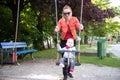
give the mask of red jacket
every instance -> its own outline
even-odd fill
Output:
[[[63,41],[65,37],[68,29],[68,25],[69,25],[70,29],[71,32],[74,40],[75,40],[77,35],[76,32],[76,28],[79,32],[81,30],[81,26],[80,23],[76,17],[71,17],[69,21],[69,24],[66,23],[65,19],[63,18],[60,19],[57,26],[58,26],[58,31],[62,30],[60,31],[62,31],[61,38]]]

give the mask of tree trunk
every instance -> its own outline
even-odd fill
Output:
[[[88,37],[89,36],[85,35],[85,41],[84,39],[85,42],[83,43],[88,44]]]

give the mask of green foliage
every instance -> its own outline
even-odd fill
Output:
[[[30,8],[30,4],[28,4],[23,10],[22,12],[21,10],[20,21],[20,29],[21,35],[20,33],[21,37],[20,35],[21,39],[21,41],[25,41],[29,43],[30,43],[35,39],[38,37],[39,37],[39,32],[36,27],[37,25],[37,17],[35,12],[33,12],[35,11]]]
[[[14,36],[13,33],[16,33],[14,31],[12,19],[12,13],[10,9],[3,5],[0,5],[0,24],[1,28],[0,26],[0,32],[1,36],[0,37],[0,41],[8,41],[13,40]],[[2,34],[3,34],[3,35],[2,36]]]
[[[118,34],[120,31],[120,26],[119,28],[120,24],[119,22],[116,21],[118,20],[114,21],[111,19],[106,19],[106,23],[105,24],[104,23],[105,27],[106,34],[113,34],[111,35]]]
[[[29,43],[35,43],[34,47],[35,46],[37,48],[43,48],[43,41],[45,40],[49,40],[49,37],[52,36],[56,42],[56,35],[54,34],[55,22],[55,9],[54,0],[19,0],[21,1],[20,12],[20,21],[18,33],[18,38],[19,36],[20,41],[25,41]],[[109,32],[105,30],[107,29],[108,31],[108,25],[105,25],[103,22],[101,25],[101,20],[105,20],[103,19],[107,17],[105,16],[103,16],[110,13],[100,10],[103,8],[107,8],[108,4],[107,0],[94,0],[95,2],[98,6],[95,5],[90,2],[92,0],[84,0],[83,19],[83,23],[85,27],[85,31],[84,32],[83,37],[86,35],[92,36],[96,35],[97,36],[103,36]],[[7,1],[8,0],[2,0],[0,3],[2,4],[0,8],[1,9],[0,13],[2,16],[1,15],[0,18],[0,25],[3,27],[0,27],[0,34],[5,34],[3,35],[2,36],[1,41],[5,40],[10,41],[10,40],[14,40],[15,30],[15,24],[16,16],[15,14],[17,7],[16,5],[17,1],[15,3],[13,0],[9,1],[11,3],[7,3]],[[73,15],[78,17],[79,20],[80,14],[80,6],[81,0],[59,0],[58,3],[58,18],[62,17],[61,16],[62,8],[65,4],[69,4],[73,10]],[[1,3],[4,2],[10,5],[13,4],[10,8],[10,6],[4,7],[6,6],[2,6],[3,5],[5,5]],[[116,9],[116,13],[118,13],[117,11]],[[12,13],[13,11],[14,13],[14,14]],[[111,31],[113,29],[112,27]],[[109,17],[108,15],[106,16]],[[4,15],[4,18],[3,16]],[[3,22],[4,21],[6,22]],[[4,25],[5,24],[7,25]]]
[[[97,7],[91,7],[94,9],[90,9],[93,11],[91,12],[90,10],[89,14],[90,12],[93,18],[90,22],[89,20],[89,24],[88,24],[86,28],[85,26],[85,29],[86,35],[93,36],[102,36],[100,37],[107,35],[108,33],[107,29],[108,30],[111,28],[109,27],[106,28],[106,21],[105,23],[106,18],[114,17],[114,15],[111,11],[113,10],[111,9],[110,8],[110,1],[108,0],[92,0],[92,3],[95,5],[92,5]]]
[[[116,16],[118,16],[120,19],[120,6],[116,7],[112,7],[113,10]]]
[[[106,23],[104,22],[94,22],[94,26],[92,23],[92,25],[88,25],[85,31],[87,36],[96,36],[103,37],[107,34],[107,30],[108,30],[106,27]]]
[[[44,40],[46,40],[53,35],[54,35],[54,31],[55,25],[53,20],[51,16],[47,14],[46,13],[46,17],[45,15],[43,21],[43,27],[44,25],[43,29],[44,35],[43,33]]]
[[[110,6],[110,1],[108,0],[92,0],[92,3],[96,5],[102,9],[108,9]]]

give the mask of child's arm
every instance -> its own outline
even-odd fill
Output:
[[[71,48],[71,51],[77,51],[76,47],[75,46]],[[74,56],[76,52],[72,52],[72,53]]]
[[[62,49],[60,45],[61,44],[57,44],[57,50],[61,50]]]
[[[71,52],[73,50],[76,50],[76,47],[75,46],[71,48]]]

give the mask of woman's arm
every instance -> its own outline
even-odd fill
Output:
[[[75,19],[76,23],[76,27],[78,31],[79,31],[83,30],[84,26],[81,24],[80,23],[78,19],[76,18],[75,17],[76,21]]]

